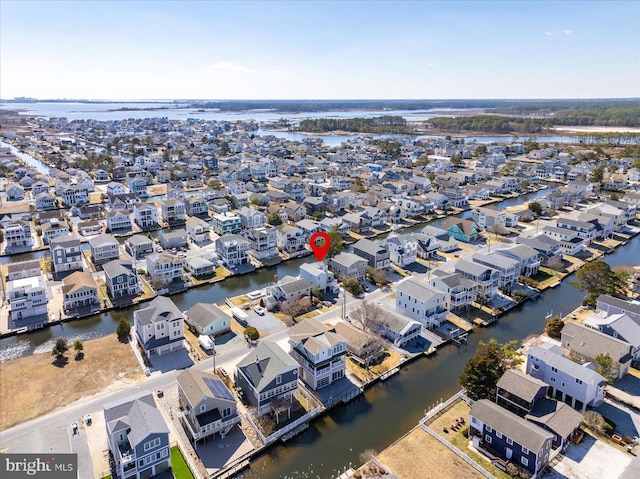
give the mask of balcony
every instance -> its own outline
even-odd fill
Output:
[[[128,441],[118,445],[118,449],[120,461],[125,466],[130,463],[135,463],[135,452]]]

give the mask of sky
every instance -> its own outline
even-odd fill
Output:
[[[156,1],[60,1],[0,0],[0,98],[23,96],[44,99],[347,99],[640,98],[640,1],[431,1]]]

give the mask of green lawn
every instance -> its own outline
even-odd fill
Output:
[[[175,479],[194,479],[194,477],[186,463],[182,454],[177,446],[171,447],[171,455],[172,469]]]

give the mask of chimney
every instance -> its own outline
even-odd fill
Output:
[[[260,373],[262,373],[262,371],[259,359],[257,355],[256,354],[256,359],[255,363],[257,368]]]

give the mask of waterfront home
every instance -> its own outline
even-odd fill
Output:
[[[123,403],[112,403],[105,405],[103,411],[105,420],[109,451],[113,461],[113,466],[119,478],[144,479],[171,469],[169,430],[162,415],[157,408],[152,393],[136,398],[130,399]]]
[[[28,261],[12,262],[7,265],[7,281],[11,281],[26,278],[38,276],[42,275],[42,266],[39,260],[26,260]]]
[[[154,251],[154,244],[152,240],[146,236],[140,234],[136,234],[126,239],[124,243],[125,248],[126,252],[130,255],[135,259],[140,259]]]
[[[526,370],[527,374],[542,381],[548,385],[547,395],[565,403],[579,411],[585,412],[588,407],[596,407],[601,404],[604,399],[604,388],[606,384],[605,378],[586,365],[581,365],[564,356],[564,351],[559,347],[549,343],[543,343],[542,345],[531,348],[527,350]]]
[[[65,235],[69,235],[70,230],[66,221],[62,221],[56,218],[52,218],[49,222],[43,222],[41,226],[42,232],[43,243],[46,245],[50,245],[53,239],[57,237]]]
[[[119,242],[111,234],[104,234],[91,238],[89,241],[92,260],[95,266],[101,265],[109,261],[119,258]]]
[[[83,204],[79,206],[72,206],[71,211],[72,215],[76,216],[84,220],[101,218],[104,214],[102,205]]]
[[[151,280],[151,281],[165,284],[177,279],[182,278],[183,274],[183,260],[175,255],[167,253],[152,253],[145,257],[147,272]]]
[[[315,233],[321,231],[320,225],[318,221],[308,219],[304,219],[295,223],[295,226],[302,231],[306,241]]]
[[[182,224],[186,221],[186,211],[184,202],[178,199],[172,198],[161,200],[161,212],[164,222],[170,226]]]
[[[235,268],[240,265],[249,264],[249,254],[250,242],[242,236],[235,234],[226,234],[215,240],[215,250],[219,257],[226,266],[230,268]]]
[[[108,211],[106,214],[106,224],[108,232],[123,232],[130,231],[132,227],[131,214],[128,210],[116,210],[112,211]]]
[[[556,227],[563,230],[567,230],[571,232],[575,232],[579,238],[581,238],[587,245],[591,243],[596,236],[596,225],[590,222],[571,219],[569,218],[561,217],[556,222]]]
[[[436,290],[442,291],[446,294],[445,301],[445,308],[451,312],[459,308],[468,307],[471,303],[476,301],[479,287],[478,284],[470,280],[460,273],[449,273],[435,276],[429,281],[429,285]]]
[[[411,234],[402,234],[404,235],[391,234],[383,241],[388,245],[391,262],[401,268],[404,268],[417,261],[419,246],[418,240]]]
[[[345,223],[338,217],[326,217],[319,222],[321,230],[327,233],[335,229],[337,231],[343,236],[348,235],[350,230],[350,225]]]
[[[195,216],[191,216],[186,222],[186,232],[189,238],[192,241],[196,243],[201,243],[205,242],[210,241],[209,223]]]
[[[36,210],[52,210],[55,206],[55,200],[52,194],[48,192],[42,192],[35,195],[35,206]]]
[[[474,241],[478,239],[480,232],[478,227],[473,221],[452,217],[448,217],[443,227],[452,237],[459,241],[468,242]]]
[[[134,264],[128,260],[121,260],[115,259],[103,265],[103,269],[105,277],[105,282],[110,298],[115,299],[132,296],[137,296],[142,289],[139,280],[137,271]]]
[[[108,196],[112,196],[123,195],[127,193],[128,191],[126,187],[122,184],[118,182],[113,181],[109,183],[108,183],[106,188],[106,192]]]
[[[134,322],[137,339],[148,358],[155,356],[182,349],[184,345],[183,315],[170,298],[163,296],[158,296],[142,308],[134,312]]]
[[[7,223],[3,226],[4,232],[4,239],[6,243],[6,249],[12,249],[16,248],[23,249],[30,249],[33,245],[32,233],[31,229],[30,222],[17,219],[18,220],[13,220]]]
[[[190,274],[196,278],[201,278],[214,275],[215,270],[216,266],[213,262],[206,258],[197,256],[192,256],[184,259],[184,269]]]
[[[103,226],[101,222],[97,220],[92,220],[88,221],[78,222],[76,226],[78,233],[82,236],[91,236],[98,235],[102,233]]]
[[[184,201],[186,213],[191,216],[204,216],[208,215],[208,206],[207,202],[202,195],[198,194],[194,194],[186,197]]]
[[[81,248],[81,242],[76,238],[66,235],[62,235],[51,239],[50,250],[54,272],[59,273],[83,269],[83,264]]]
[[[158,235],[159,241],[161,245],[164,249],[178,249],[186,246],[188,241],[187,232],[183,227],[179,229],[165,230],[161,230]]]
[[[640,303],[633,301],[628,301],[608,295],[600,295],[597,299],[596,308],[596,312],[606,316],[618,314],[624,314],[633,319],[636,323],[640,323]]]
[[[197,303],[185,312],[185,323],[198,335],[217,336],[225,333],[231,331],[231,317],[223,312],[219,307],[214,304],[204,303]]]
[[[616,378],[621,378],[628,373],[630,364],[636,352],[633,346],[627,342],[572,321],[568,321],[564,326],[561,333],[561,339],[562,347],[570,351],[571,355],[585,362],[593,362],[598,355],[607,353],[612,359],[617,369]]]
[[[589,315],[582,324],[591,328],[618,339],[625,341],[633,346],[633,350],[636,357],[640,356],[640,323],[623,313],[607,315],[603,313]]]
[[[262,340],[255,349],[251,352],[236,365],[234,377],[234,382],[243,392],[249,404],[257,409],[259,416],[272,412],[271,403],[276,400],[280,403],[292,403],[294,394],[298,391],[298,380],[299,364],[276,343]]]
[[[277,227],[277,245],[280,250],[289,253],[297,252],[304,250],[304,248],[306,241],[303,231],[301,229],[294,226],[285,224]]]
[[[445,321],[448,311],[446,308],[446,294],[442,291],[433,288],[417,280],[411,278],[397,284],[396,291],[396,310],[400,313],[420,322],[426,328],[431,329],[439,326]]]
[[[384,314],[379,318],[371,318],[371,326],[372,330],[391,341],[395,347],[402,347],[412,340],[420,336],[422,328],[422,323],[407,317],[403,315],[395,314],[384,309]]]
[[[315,391],[329,385],[345,376],[347,345],[347,340],[312,317],[298,323],[289,329],[291,350],[290,354],[301,367],[301,379]]]
[[[440,228],[435,227],[431,226],[427,226],[421,230],[421,233],[427,237],[431,237],[437,240],[439,248],[442,252],[451,252],[459,249],[459,245],[457,241],[451,236],[449,232]]]
[[[134,222],[144,231],[153,230],[158,229],[159,226],[158,221],[158,213],[157,208],[154,204],[140,202],[133,205]]]
[[[333,273],[328,268],[326,264],[322,262],[316,262],[312,263],[304,263],[299,267],[300,277],[308,282],[312,289],[317,288],[324,293],[332,292],[334,293],[338,292],[339,286]]]
[[[41,315],[47,316],[47,304],[48,300],[46,292],[45,280],[38,271],[38,275],[35,275],[7,281],[6,286],[6,292],[8,300],[9,309],[8,310],[10,320],[16,320]]]
[[[377,269],[381,269],[385,270],[389,268],[390,264],[390,255],[389,246],[383,241],[376,240],[376,241],[363,238],[354,244],[353,251],[354,254],[367,260],[368,266]]]
[[[346,252],[342,252],[335,256],[329,260],[329,267],[337,276],[340,281],[343,281],[350,278],[354,278],[361,282],[364,281],[366,274],[368,265],[368,261],[355,254]]]
[[[471,258],[473,262],[486,266],[491,268],[499,273],[499,288],[509,292],[518,279],[522,271],[522,264],[517,260],[512,258],[498,253],[494,251],[488,254],[478,253],[473,254]]]
[[[544,234],[540,234],[530,237],[517,236],[516,243],[526,245],[535,250],[542,265],[547,266],[559,264],[562,259],[562,249],[559,241],[551,237]]]
[[[85,309],[87,313],[98,311],[100,307],[98,296],[98,285],[90,272],[79,271],[75,271],[63,279],[62,291],[63,295],[63,307],[65,312],[70,315],[73,310]]]
[[[481,452],[496,455],[505,461],[510,461],[524,468],[532,474],[536,474],[547,466],[549,459],[554,435],[538,426],[486,399],[482,399],[474,403],[469,414],[469,435],[475,448]]]
[[[127,180],[127,186],[130,192],[134,194],[139,198],[143,198],[149,196],[147,188],[147,179],[144,177],[129,177]]]
[[[58,183],[56,186],[56,195],[60,197],[66,206],[71,206],[89,203],[89,190],[86,186],[79,184],[72,184]]]
[[[349,226],[352,231],[359,234],[362,234],[370,232],[372,227],[372,219],[366,211],[364,212],[352,213],[348,213],[342,216],[342,222]]]
[[[358,328],[347,322],[339,321],[334,326],[335,331],[347,341],[347,350],[350,358],[359,364],[365,366],[378,361],[384,356],[385,352],[381,340],[373,334],[366,332]]]
[[[5,186],[6,197],[7,201],[19,201],[24,200],[24,189],[21,185],[14,183]]]
[[[235,399],[225,384],[216,374],[197,370],[192,368],[188,368],[179,374],[176,379],[178,386],[178,399],[181,411],[180,416],[181,421],[190,439],[196,443],[201,440],[217,436],[223,438],[232,430],[235,425],[240,423],[241,417],[238,413]]]
[[[217,213],[212,215],[212,228],[220,237],[228,234],[234,234],[240,232],[242,228],[241,218],[237,215],[228,212],[223,213]]]
[[[506,213],[503,211],[493,209],[486,207],[474,207],[472,213],[472,219],[480,229],[493,232],[500,233],[504,232],[506,229]]]
[[[257,228],[265,225],[267,218],[263,212],[253,208],[244,206],[238,210],[238,215],[240,218],[242,226],[246,229],[253,228]]]
[[[43,179],[44,180],[39,180],[33,183],[31,187],[32,193],[32,198],[37,198],[37,196],[43,193],[48,193],[49,191],[49,184],[47,180]]]
[[[496,250],[496,253],[513,259],[519,262],[521,270],[521,274],[528,277],[534,276],[538,273],[540,265],[540,261],[538,253],[536,250],[524,244],[520,244],[509,248],[501,249]]]
[[[496,387],[496,396],[495,401],[498,405],[511,412],[523,418],[533,409],[535,403],[540,400],[546,398],[547,394],[547,384],[543,381],[516,369],[511,369],[504,372],[499,380]]]
[[[248,229],[245,234],[250,243],[249,255],[256,260],[260,261],[265,259],[278,257],[277,238],[277,231],[274,227],[268,226],[261,226],[263,227],[252,228]]]
[[[309,297],[311,293],[311,284],[306,279],[290,276],[286,276],[277,283],[271,287],[270,291],[271,295],[277,302],[282,303],[294,300],[298,301],[304,297]]]
[[[133,193],[122,193],[124,194],[110,195],[109,194],[108,205],[111,210],[127,210],[131,211],[134,205],[139,202],[137,196]]]
[[[477,263],[461,259],[455,265],[454,271],[461,274],[478,285],[478,290],[477,294],[478,302],[485,304],[493,298],[498,292],[500,277],[500,273],[490,267]]]

